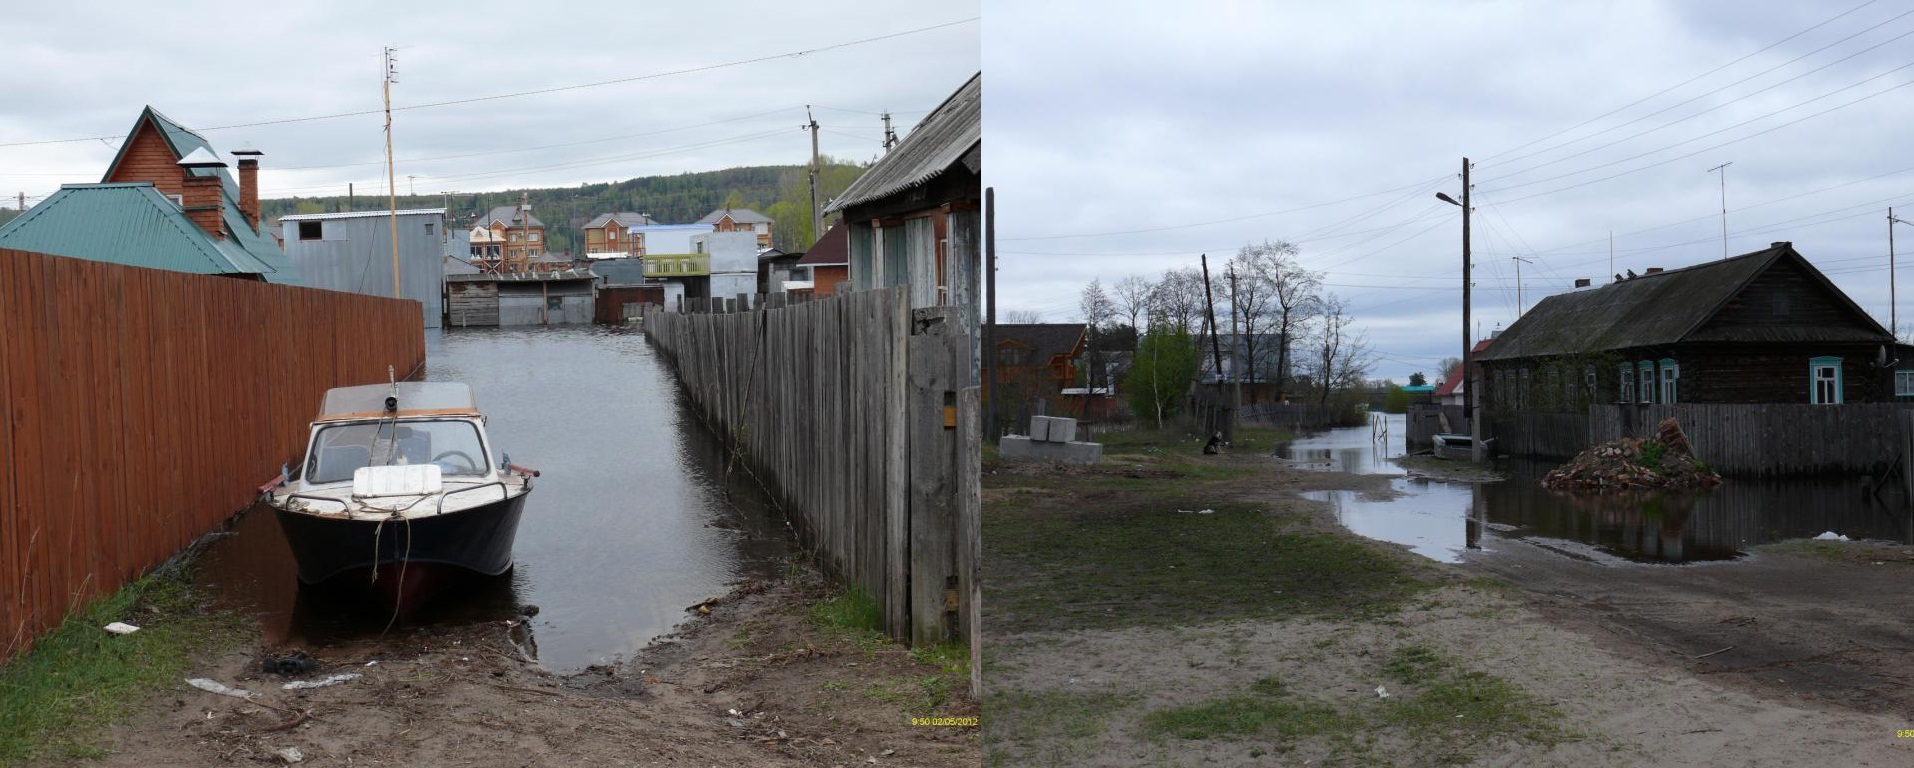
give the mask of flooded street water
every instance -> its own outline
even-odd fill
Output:
[[[413,624],[512,619],[523,603],[540,607],[529,627],[539,662],[550,670],[573,670],[628,654],[686,618],[686,606],[723,593],[737,580],[772,575],[791,549],[785,527],[755,484],[740,473],[726,483],[721,445],[690,415],[673,378],[639,333],[622,328],[576,327],[428,330],[427,381],[460,381],[472,385],[496,447],[517,463],[541,470],[517,535],[513,571],[497,579],[475,579],[434,599]],[[390,617],[371,610],[351,595],[296,587],[290,555],[276,522],[258,508],[212,546],[201,561],[202,577],[228,599],[258,611],[270,645],[324,644],[383,629]]]
[[[1442,482],[1407,472],[1395,460],[1402,456],[1405,431],[1401,415],[1378,416],[1388,428],[1383,441],[1376,426],[1330,430],[1292,443],[1278,454],[1309,466],[1366,474],[1390,475],[1391,495],[1338,491],[1312,493],[1310,497],[1331,503],[1344,525],[1362,536],[1403,544],[1420,555],[1444,562],[1458,562],[1471,548],[1494,548],[1497,537],[1518,537],[1572,557],[1614,556],[1643,562],[1676,563],[1737,558],[1751,546],[1834,531],[1854,539],[1880,539],[1914,544],[1914,517],[1904,496],[1894,487],[1873,495],[1864,478],[1759,481],[1730,478],[1713,492],[1576,496],[1548,491],[1537,484],[1552,463],[1503,459],[1495,465],[1508,479],[1489,483]]]

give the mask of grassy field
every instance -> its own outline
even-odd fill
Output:
[[[0,766],[35,760],[65,761],[103,755],[98,737],[107,726],[130,713],[153,691],[178,685],[194,655],[236,644],[250,630],[242,617],[204,610],[184,581],[173,577],[148,576],[74,612],[60,627],[40,638],[31,650],[0,667]],[[119,637],[100,629],[114,620],[141,626],[141,630]]]

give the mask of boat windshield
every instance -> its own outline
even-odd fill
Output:
[[[437,464],[443,475],[484,476],[487,472],[484,452],[475,423],[462,420],[381,422],[349,423],[322,427],[314,438],[304,472],[307,483],[326,483],[350,480],[357,469],[367,466]]]

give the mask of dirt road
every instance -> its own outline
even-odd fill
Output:
[[[1914,604],[1900,585],[1912,572],[1900,547],[1861,559],[1767,550],[1743,561],[1693,566],[1650,566],[1607,560],[1590,553],[1497,538],[1468,563],[1444,566],[1346,532],[1322,505],[1297,498],[1297,489],[1344,488],[1386,494],[1374,477],[1302,471],[1261,455],[1204,457],[1172,436],[1129,436],[1111,442],[1103,465],[1076,470],[986,463],[987,766],[1048,765],[1901,765],[1914,764],[1914,740],[1896,734],[1914,726],[1900,682],[1910,643],[1903,622]]]

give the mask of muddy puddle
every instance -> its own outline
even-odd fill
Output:
[[[1443,562],[1459,562],[1470,549],[1493,549],[1498,538],[1520,538],[1574,558],[1618,557],[1649,564],[1733,560],[1757,545],[1835,532],[1856,539],[1879,539],[1914,544],[1914,517],[1904,496],[1894,487],[1872,494],[1865,478],[1769,481],[1731,480],[1709,493],[1652,493],[1580,497],[1546,491],[1536,483],[1554,464],[1504,459],[1494,466],[1508,479],[1485,483],[1444,482],[1408,473],[1395,461],[1403,455],[1403,417],[1378,415],[1379,422],[1368,427],[1330,430],[1292,443],[1277,454],[1302,466],[1392,477],[1388,495],[1338,491],[1310,493],[1307,497],[1330,503],[1345,526],[1359,535],[1405,545],[1418,554]]]
[[[397,631],[440,625],[517,619],[521,605],[537,605],[538,614],[520,627],[521,644],[547,669],[567,672],[627,655],[684,620],[686,607],[726,591],[739,580],[771,576],[793,551],[785,527],[759,488],[740,472],[726,478],[722,445],[693,418],[673,378],[637,331],[595,327],[428,330],[427,381],[462,381],[473,386],[494,442],[517,463],[542,470],[517,533],[514,570],[494,579],[474,578],[440,595]],[[288,547],[272,516],[256,508],[215,541],[201,559],[200,577],[225,604],[256,613],[270,646],[335,646],[385,631],[392,618],[354,589],[298,588]]]

